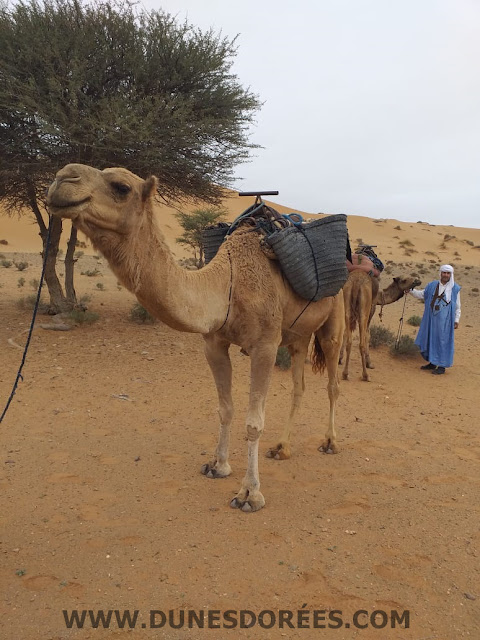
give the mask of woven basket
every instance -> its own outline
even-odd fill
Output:
[[[336,295],[346,282],[348,275],[346,264],[346,253],[348,238],[346,222],[346,215],[337,214],[303,224],[299,227],[290,227],[275,232],[264,240],[272,247],[280,263],[282,269],[289,283],[298,295],[309,301],[316,301],[325,297]]]
[[[226,223],[217,223],[219,224],[207,228],[202,231],[202,241],[204,253],[205,264],[208,264],[215,256],[224,240],[231,225]]]

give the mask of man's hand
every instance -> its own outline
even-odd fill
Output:
[[[458,321],[457,323],[456,321],[454,324],[454,329],[457,329],[459,325]]]

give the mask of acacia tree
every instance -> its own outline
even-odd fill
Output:
[[[196,209],[191,213],[179,212],[174,214],[184,231],[180,237],[176,238],[176,242],[183,244],[189,247],[193,252],[196,265],[199,269],[205,265],[204,248],[202,236],[202,231],[208,227],[217,223],[225,218],[226,212],[223,208],[219,208],[209,207],[210,208]]]
[[[230,186],[235,166],[246,160],[253,146],[248,140],[248,130],[260,103],[255,95],[242,87],[231,69],[236,52],[236,41],[222,37],[211,30],[204,32],[161,11],[138,11],[126,0],[88,4],[82,0],[46,0],[41,3],[33,1],[0,6],[0,193],[0,198],[9,213],[33,211],[45,249],[47,233],[45,193],[57,170],[68,162],[86,163],[102,168],[106,166],[125,166],[142,177],[154,173],[159,177],[159,194],[168,202],[191,199],[217,204],[222,196],[224,187]],[[73,270],[76,233],[72,231],[66,256],[66,296],[54,270],[63,223],[56,218],[52,223],[51,241],[46,276],[52,309],[58,310],[74,304]]]

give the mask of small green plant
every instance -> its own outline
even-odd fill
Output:
[[[15,571],[15,575],[16,575],[20,577],[26,574],[27,573],[26,569],[17,569],[19,570]]]
[[[370,327],[370,346],[373,348],[377,348],[383,345],[389,345],[393,344],[395,340],[395,336],[390,330],[383,326],[378,325],[374,325]]]
[[[15,265],[18,271],[22,271],[26,269],[28,266],[28,262],[24,261],[20,261],[22,262],[14,262]]]
[[[275,364],[278,367],[283,370],[288,370],[291,366],[291,358],[290,353],[287,347],[278,347],[277,354]]]
[[[96,269],[92,270],[82,271],[81,274],[89,277],[94,277],[102,274],[101,273],[98,269],[94,268]]]
[[[17,287],[20,288],[24,286],[25,282],[25,278],[21,277],[18,280]]]
[[[408,318],[407,323],[410,325],[415,327],[420,326],[422,318],[420,316],[416,315],[415,315]]]
[[[131,321],[135,322],[138,324],[154,324],[155,320],[148,312],[143,306],[138,303],[135,303],[130,312],[130,317]]]
[[[12,265],[13,264],[12,261],[5,259],[3,259],[0,264],[5,268],[10,268]]]
[[[409,335],[405,335],[400,338],[397,345],[391,345],[390,349],[390,353],[395,356],[403,355],[407,356],[411,356],[415,355],[419,353],[419,348],[415,344],[413,339]]]
[[[92,324],[98,320],[100,316],[96,313],[85,310],[85,311],[78,309],[73,309],[67,316],[67,318],[71,319],[77,324],[83,325],[84,324]]]
[[[105,289],[104,284],[101,282],[97,282],[96,284],[96,288],[99,290],[104,291]]]

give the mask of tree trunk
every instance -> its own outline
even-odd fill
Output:
[[[45,281],[47,285],[50,297],[50,305],[49,312],[53,315],[60,312],[65,311],[71,308],[66,299],[60,282],[56,272],[56,263],[58,254],[60,238],[62,231],[62,220],[58,218],[51,218],[50,222],[51,228],[50,239],[45,269]],[[46,236],[43,242],[43,248],[42,257],[44,256],[46,245]]]
[[[49,313],[53,315],[69,308],[61,285],[56,272],[56,263],[62,229],[62,223],[61,219],[55,218],[51,218],[50,224],[51,228],[50,239],[47,259],[45,267],[45,279],[50,297]],[[35,188],[33,182],[27,181],[27,189],[30,206],[34,214],[40,229],[39,234],[43,243],[42,260],[45,254],[46,243],[48,235],[48,230],[43,219],[43,217],[38,205]]]
[[[74,268],[75,262],[74,255],[76,247],[77,237],[77,229],[72,225],[71,232],[67,247],[65,258],[65,289],[67,302],[73,307],[77,304],[77,299],[74,284]]]

